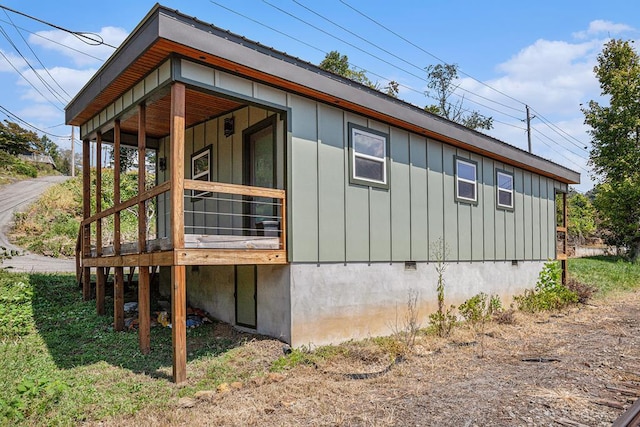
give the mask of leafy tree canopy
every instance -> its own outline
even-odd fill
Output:
[[[601,95],[609,101],[607,106],[592,99],[582,110],[592,139],[592,148],[590,152],[590,162],[600,177],[601,182],[597,189],[594,203],[599,212],[602,224],[607,230],[608,242],[627,247],[630,257],[636,262],[640,260],[640,58],[629,42],[615,39],[608,42],[598,56],[594,72],[600,83]]]
[[[22,128],[17,123],[4,120],[4,124],[0,122],[0,150],[3,150],[13,155],[33,153],[36,149],[36,146],[40,139],[36,133]]]
[[[364,70],[350,66],[348,57],[335,50],[328,53],[323,60],[319,63],[320,68],[334,73],[355,81],[371,88],[382,92],[393,97],[397,97],[399,90],[399,83],[391,80],[386,87],[381,87],[380,83],[371,81],[367,76]]]
[[[489,130],[493,128],[493,118],[484,116],[478,112],[468,110],[463,107],[464,101],[464,96],[455,102],[452,102],[451,97],[459,85],[456,83],[458,79],[458,64],[437,64],[426,67],[428,83],[427,84],[428,89],[427,94],[437,100],[437,104],[425,106],[425,111],[433,113],[475,130],[480,129],[484,129]]]

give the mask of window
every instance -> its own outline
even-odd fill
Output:
[[[476,192],[477,184],[476,180],[477,172],[477,163],[470,161],[456,158],[456,200],[464,202],[470,202],[474,203],[477,202],[477,190]]]
[[[211,171],[212,145],[209,145],[191,155],[191,178],[194,180],[211,181],[212,179]],[[210,193],[207,192],[201,192],[194,189],[192,197],[204,197]]]
[[[386,134],[362,127],[349,123],[349,141],[351,152],[351,162],[350,166],[351,172],[350,181],[353,183],[384,188],[388,188],[387,163],[388,137]]]
[[[513,175],[508,172],[498,170],[496,173],[497,191],[497,207],[500,208],[513,209]]]

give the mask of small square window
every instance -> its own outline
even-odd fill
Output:
[[[351,152],[351,162],[350,167],[351,171],[350,182],[363,185],[384,188],[388,188],[387,154],[388,152],[388,135],[371,129],[365,128],[349,123],[349,141]]]
[[[463,202],[477,203],[477,163],[459,158],[456,158],[456,200]]]
[[[497,207],[507,209],[513,209],[514,206],[513,201],[514,196],[513,192],[514,188],[513,183],[513,174],[505,171],[498,170],[496,171],[497,193]]]

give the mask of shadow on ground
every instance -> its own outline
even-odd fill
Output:
[[[160,378],[170,378],[172,363],[172,340],[171,329],[158,326],[151,328],[151,352],[147,356],[141,353],[138,346],[138,335],[136,330],[113,331],[113,298],[107,295],[105,307],[107,315],[103,316],[96,315],[95,300],[83,302],[74,275],[30,274],[30,279],[33,289],[32,304],[34,320],[39,333],[45,342],[57,366],[63,370],[104,361],[114,366]],[[260,339],[260,337],[235,331],[230,325],[214,321],[199,327],[187,330],[187,346],[188,360],[193,360],[207,356],[218,356],[252,339]],[[135,298],[135,290],[125,300]]]

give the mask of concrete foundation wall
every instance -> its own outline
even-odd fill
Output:
[[[429,314],[437,309],[436,285],[437,279],[434,263],[418,263],[415,270],[407,270],[404,263],[390,263],[358,264],[291,264],[291,345],[296,346],[307,345],[314,346],[344,341],[391,334],[396,327],[401,328],[410,294],[417,293],[420,324],[427,327]],[[544,263],[540,261],[521,261],[515,266],[510,262],[447,263],[445,274],[445,301],[447,305],[458,305],[477,293],[498,294],[506,308],[511,302],[513,296],[534,285]]]
[[[255,332],[277,338],[290,343],[291,335],[291,326],[289,280],[289,266],[259,265],[257,269],[257,328]],[[187,305],[203,309],[216,319],[235,326],[235,266],[186,266],[187,294]],[[161,268],[160,273],[160,292],[164,297],[170,298],[170,268]]]

